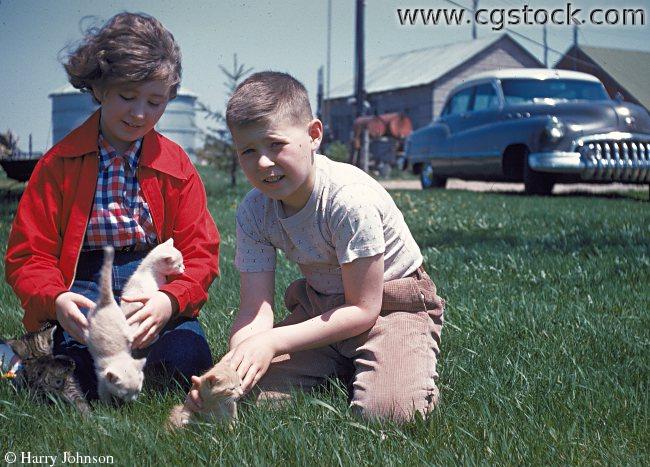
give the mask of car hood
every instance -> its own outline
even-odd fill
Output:
[[[603,131],[621,131],[635,133],[650,133],[650,115],[644,108],[630,103],[614,101],[595,101],[589,102],[581,101],[579,102],[559,102],[555,104],[546,104],[531,106],[529,112],[533,115],[549,115],[556,116],[566,124],[573,133],[586,134],[591,134]]]

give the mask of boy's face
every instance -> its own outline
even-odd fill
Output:
[[[105,89],[93,88],[93,92],[96,98],[101,104],[101,129],[103,135],[113,147],[119,151],[125,151],[133,142],[142,137],[152,129],[161,117],[166,107],[168,101],[170,88],[164,81],[155,80],[135,84],[109,85]]]
[[[270,198],[282,201],[289,214],[297,212],[305,205],[309,198],[314,185],[313,166],[313,155],[322,140],[322,123],[316,119],[304,125],[293,124],[285,119],[270,123],[260,122],[234,128],[231,131],[242,169],[252,185]]]

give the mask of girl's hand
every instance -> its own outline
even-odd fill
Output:
[[[86,318],[81,312],[79,307],[93,308],[96,306],[94,302],[82,295],[70,291],[60,294],[55,300],[55,307],[57,320],[65,331],[69,333],[78,343],[86,344],[86,335],[88,327],[88,323]]]
[[[249,392],[258,382],[267,371],[272,359],[275,357],[276,349],[266,331],[247,338],[226,354],[221,360],[230,364],[237,372],[242,381],[242,387],[244,394]]]
[[[146,348],[152,343],[169,320],[174,312],[178,310],[178,305],[174,306],[176,302],[167,294],[161,291],[157,291],[149,296],[133,297],[122,297],[121,300],[127,302],[141,302],[145,305],[127,320],[128,325],[138,324],[138,328],[134,334],[132,348],[135,349]]]

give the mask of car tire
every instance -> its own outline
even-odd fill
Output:
[[[437,176],[434,173],[432,166],[429,164],[424,164],[420,172],[420,179],[421,185],[423,189],[438,188],[444,188],[446,185],[447,179],[443,177]]]
[[[536,195],[547,196],[551,194],[555,183],[553,179],[550,175],[534,171],[534,170],[529,167],[528,156],[528,152],[524,156],[524,171],[523,175],[524,181],[525,193],[532,195]]]

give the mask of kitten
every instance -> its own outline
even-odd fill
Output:
[[[56,356],[45,356],[24,360],[22,369],[16,376],[18,387],[24,387],[34,394],[39,399],[45,401],[53,397],[61,399],[75,406],[82,416],[87,416],[90,412],[90,408],[83,395],[74,377],[75,363],[72,358],[62,355]]]
[[[173,247],[173,238],[170,239],[152,249],[142,261],[136,270],[126,283],[122,291],[122,296],[129,298],[145,296],[150,295],[159,290],[161,286],[167,283],[167,276],[182,274],[185,269],[181,252]],[[144,306],[141,302],[127,302],[121,301],[121,309],[127,318]]]
[[[39,331],[27,333],[20,338],[7,340],[5,344],[15,353],[11,361],[10,368],[2,368],[7,371],[6,376],[15,378],[17,388],[23,388],[29,390],[39,399],[46,400],[51,396],[60,398],[71,404],[75,405],[78,411],[85,416],[89,414],[90,408],[83,395],[74,376],[75,362],[69,356],[53,356],[53,336],[56,329],[54,325],[47,323]],[[4,356],[10,356],[5,351]],[[0,346],[4,345],[0,341]]]
[[[101,400],[109,403],[112,395],[127,401],[135,400],[141,390],[144,377],[143,370],[145,359],[136,360],[131,356],[132,332],[121,309],[116,302],[112,290],[112,268],[114,253],[113,247],[105,247],[99,287],[100,294],[96,307],[90,310],[87,317],[88,321],[88,329],[86,337],[88,348],[94,360],[98,383],[98,393]]]
[[[192,412],[185,404],[175,406],[172,410],[167,423],[168,429],[181,428],[197,419],[215,422],[225,422],[231,425],[237,418],[236,400],[244,394],[241,385],[241,381],[238,375],[230,365],[224,362],[220,362],[200,377],[192,376],[192,389],[198,389],[205,412]]]

